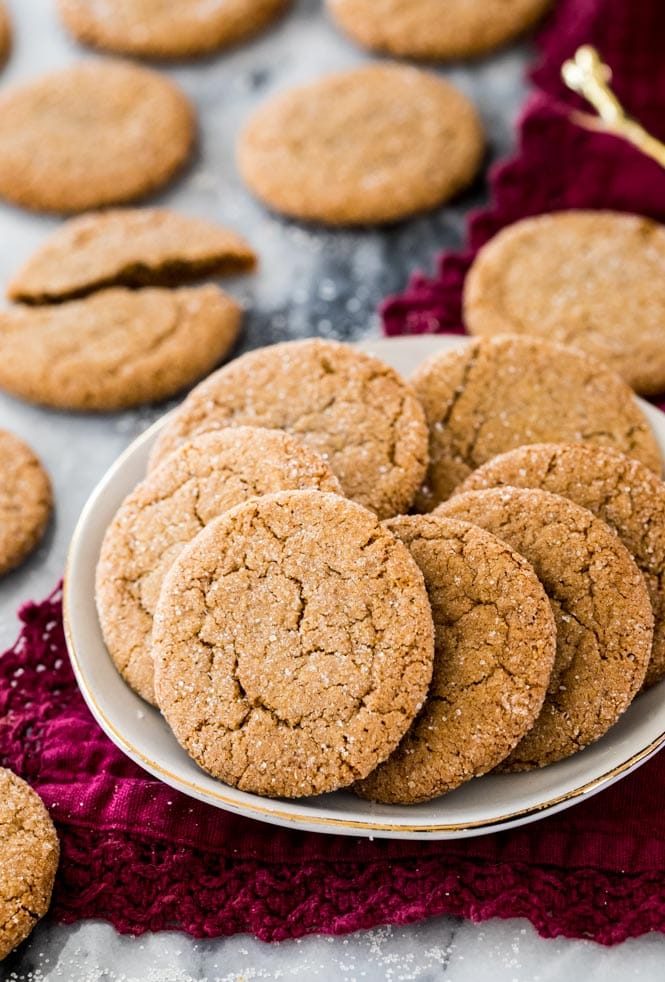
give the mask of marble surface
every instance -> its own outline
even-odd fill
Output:
[[[157,199],[196,215],[212,217],[245,233],[262,257],[257,275],[228,284],[248,309],[241,350],[281,339],[311,335],[355,339],[377,331],[376,304],[385,294],[402,287],[413,269],[431,269],[438,248],[459,245],[465,212],[486,198],[482,179],[450,207],[384,231],[334,232],[307,229],[269,215],[245,193],[233,168],[233,139],[248,112],[273,91],[361,61],[366,57],[336,33],[323,14],[318,0],[296,0],[292,13],[266,35],[224,56],[163,69],[177,79],[199,108],[200,150],[186,174]],[[178,933],[120,938],[108,925],[87,922],[66,928],[44,921],[25,944],[0,967],[0,979],[57,982],[178,982],[253,979],[425,980],[523,982],[571,979],[604,980],[662,980],[665,938],[656,934],[609,949],[584,941],[544,940],[523,920],[477,924],[439,917],[419,925],[378,929],[342,938],[313,937],[269,947],[246,935],[198,943]],[[0,584],[0,650],[13,641],[17,630],[16,610],[21,601],[45,597],[61,577],[71,531],[88,494],[120,451],[166,407],[102,416],[53,413],[0,396],[0,423],[27,439],[43,459],[54,480],[57,514],[44,542],[30,561]],[[477,102],[489,136],[488,162],[508,152],[515,117],[524,97],[523,70],[530,53],[527,46],[519,46],[473,66],[449,68],[445,73]],[[0,78],[0,86],[70,62],[82,54],[57,25],[53,0],[9,0],[16,36],[12,59]],[[4,281],[57,224],[57,220],[0,206],[0,281]]]

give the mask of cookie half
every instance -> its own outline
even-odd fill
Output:
[[[355,40],[367,47],[402,57],[434,61],[476,56],[494,50],[531,28],[551,5],[551,0],[447,0],[443,3],[439,0],[327,0],[328,9],[338,24]]]
[[[394,370],[376,358],[342,343],[317,338],[274,345],[245,354],[205,380],[191,393],[158,437],[151,455],[151,467],[184,442],[199,433],[228,426],[245,425],[284,429],[327,460],[347,495],[375,511],[382,519],[408,510],[425,473],[427,462],[427,431],[422,409],[411,389]]]
[[[258,32],[288,7],[290,0],[224,0],[220,2],[198,0],[176,3],[171,0],[112,0],[58,0],[58,10],[63,23],[73,36],[82,42],[103,49],[123,54],[153,58],[184,58],[212,52],[229,46]]]
[[[0,769],[0,962],[28,936],[49,907],[59,859],[59,844],[55,828],[41,799],[23,780],[7,769]]]
[[[44,307],[16,307],[0,312],[0,388],[23,399],[61,409],[107,411],[123,409],[171,397],[212,369],[231,349],[239,331],[241,312],[236,302],[216,287],[210,285],[176,290],[152,289],[133,291],[120,288],[102,290],[85,299]]]
[[[541,490],[506,487],[459,494],[438,507],[436,514],[475,523],[497,535],[525,557],[533,567],[551,601],[557,629],[557,654],[546,701],[534,726],[500,767],[503,770],[527,770],[561,760],[599,739],[617,721],[642,686],[650,658],[653,635],[653,616],[645,581],[629,553],[613,530],[589,511],[563,497]]]
[[[272,209],[298,219],[334,225],[376,224],[395,221],[441,205],[473,180],[483,154],[483,135],[477,112],[465,95],[436,75],[403,66],[383,64],[366,66],[326,77],[273,98],[255,112],[241,134],[237,155],[240,172],[252,192]]]
[[[431,686],[424,706],[396,751],[354,790],[362,797],[381,802],[407,804],[432,799],[492,769],[502,761],[531,728],[543,705],[555,657],[556,635],[553,615],[545,591],[529,563],[505,543],[475,525],[432,516],[402,516],[384,523],[409,549],[424,576],[432,611],[435,631],[435,659]]]
[[[497,454],[525,444],[547,442],[580,442],[613,448],[639,460],[657,474],[663,467],[657,442],[629,387],[609,368],[584,353],[533,338],[505,335],[496,338],[476,339],[461,349],[437,354],[424,361],[410,380],[425,410],[429,428],[430,464],[425,484],[415,503],[419,511],[429,511],[446,498],[471,472]]]
[[[341,494],[341,489],[328,464],[283,431],[239,427],[201,435],[172,454],[125,499],[104,536],[96,577],[96,602],[105,642],[115,665],[132,688],[149,702],[154,702],[153,669],[150,645],[153,616],[164,576],[180,552],[211,520],[250,497],[283,490],[312,488]]]
[[[0,196],[9,202],[35,210],[60,213],[77,212],[138,198],[164,185],[186,161],[194,141],[194,110],[180,89],[161,74],[120,61],[90,59],[5,89],[0,95]]]
[[[234,232],[199,219],[183,215],[171,210],[144,208],[111,210],[77,217],[62,224],[30,258],[10,282],[7,292],[10,299],[31,304],[41,304],[77,298],[97,290],[109,287],[179,286],[199,278],[230,275],[251,270],[256,262],[256,256],[246,241]]]
[[[480,251],[466,278],[464,297],[464,319],[470,334],[488,336],[510,332],[543,338],[575,347],[606,363],[639,392],[651,395],[665,391],[665,346],[662,339],[665,320],[665,227],[641,216],[599,211],[569,211],[529,218],[503,229]]]
[[[422,576],[408,550],[365,508],[340,496],[313,491],[291,491],[255,499],[235,508],[208,525],[180,555],[164,580],[154,620],[153,645],[156,699],[178,741],[205,771],[240,789],[268,796],[297,797],[333,791],[363,778],[394,750],[424,701],[431,676],[434,651],[432,617]]]
[[[8,431],[0,430],[0,576],[17,567],[36,546],[42,538],[52,511],[53,500],[50,480],[39,460],[26,444]]]

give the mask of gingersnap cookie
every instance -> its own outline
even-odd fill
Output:
[[[532,567],[508,545],[475,525],[431,516],[404,516],[386,521],[385,526],[406,545],[423,574],[432,610],[435,633],[435,656],[432,682],[425,705],[394,753],[354,789],[361,797],[388,803],[408,804],[432,799],[493,768],[504,759],[531,728],[542,707],[554,661],[556,645],[555,625],[548,598]]]
[[[427,462],[427,431],[421,406],[408,385],[385,363],[346,344],[318,339],[282,343],[250,352],[218,371],[194,389],[161,432],[151,452],[151,467],[197,433],[229,426],[245,425],[284,429],[326,459],[339,480],[346,495],[376,512],[383,519],[407,510],[424,476]]]
[[[10,299],[33,304],[40,304],[77,298],[106,287],[178,286],[208,276],[226,276],[251,270],[256,262],[255,254],[243,238],[230,230],[166,209],[113,209],[77,217],[62,224],[24,265],[9,284],[7,292]]]
[[[464,318],[470,333],[484,337],[509,332],[544,338],[577,347],[609,365],[640,393],[655,394],[665,390],[665,348],[663,344],[663,324],[665,320],[665,287],[662,280],[665,267],[665,226],[636,215],[590,211],[571,211],[525,219],[501,231],[480,251],[466,278],[464,298]]]
[[[507,487],[462,493],[440,505],[435,514],[472,522],[497,535],[525,557],[534,569],[550,599],[557,629],[557,653],[545,703],[536,723],[501,766],[502,770],[527,770],[561,760],[600,738],[619,718],[643,684],[650,656],[653,636],[653,616],[644,579],[628,551],[614,531],[592,513],[567,499],[543,490]]]
[[[0,0],[0,66],[5,62],[9,54],[11,47],[11,25],[7,8],[3,0]]]
[[[0,388],[25,400],[62,409],[108,411],[123,409],[170,397],[211,370],[231,349],[239,331],[241,310],[229,296],[213,285],[173,290],[153,288],[136,291],[116,288],[100,291],[84,299],[46,307],[14,307],[0,312]]]
[[[150,647],[153,616],[164,576],[183,548],[214,518],[250,497],[283,490],[315,489],[341,494],[341,486],[324,460],[282,431],[241,427],[203,434],[174,452],[125,499],[104,536],[96,578],[96,602],[105,643],[116,666],[131,687],[148,702],[154,702],[153,669]]]
[[[363,778],[395,749],[425,699],[432,672],[434,650],[432,617],[422,575],[407,549],[365,508],[340,496],[315,491],[285,491],[240,504],[209,524],[179,556],[164,580],[154,619],[153,644],[156,700],[180,744],[204,770],[238,788],[266,796],[296,797],[333,791]]]
[[[49,907],[59,856],[59,842],[51,819],[42,801],[29,785],[9,770],[0,767],[0,962],[28,936]]]
[[[419,511],[429,511],[446,498],[474,470],[495,455],[525,444],[547,442],[579,442],[611,447],[637,459],[660,475],[662,464],[657,442],[629,387],[609,368],[584,353],[533,338],[505,335],[497,338],[477,339],[459,349],[433,355],[418,368],[410,380],[424,408],[429,426],[430,465],[424,486],[415,500]]]
[[[187,159],[194,139],[194,110],[183,93],[162,74],[119,61],[93,60],[72,65],[0,92],[0,196],[11,203],[40,211],[77,212],[138,198],[164,185]]]
[[[25,443],[6,430],[0,430],[0,576],[17,567],[41,540],[51,514],[53,502],[51,484],[48,476],[37,457]]]
[[[401,57],[435,61],[471,57],[490,52],[525,32],[535,24],[551,4],[550,0],[481,0],[436,0],[327,0],[328,9],[336,22],[349,36],[366,47]]]
[[[81,42],[112,52],[150,58],[184,58],[220,50],[257,33],[287,8],[290,0],[223,0],[217,3],[206,0],[188,0],[184,3],[175,3],[171,0],[100,0],[58,0],[58,9],[62,22],[71,34]]]
[[[496,457],[472,473],[460,488],[461,492],[509,485],[524,488],[540,488],[566,497],[595,514],[615,530],[633,557],[646,582],[654,614],[654,642],[645,681],[646,687],[665,677],[665,484],[651,471],[638,461],[613,450],[578,444],[538,444],[519,448]]]
[[[272,209],[295,218],[333,225],[377,224],[395,221],[442,204],[471,182],[479,167],[483,151],[483,134],[475,107],[457,88],[432,74],[401,65],[375,64],[328,76],[273,98],[255,112],[241,135],[237,155],[240,172],[252,192]]]

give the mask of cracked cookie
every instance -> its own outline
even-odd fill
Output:
[[[662,282],[665,265],[665,227],[641,216],[599,211],[569,211],[529,218],[503,229],[481,249],[466,278],[464,296],[464,319],[472,335],[489,336],[508,332],[539,337],[583,350],[615,369],[636,391],[652,395],[665,390],[665,347],[663,343],[663,324],[665,320],[665,287]]]
[[[214,518],[250,497],[283,490],[310,488],[342,494],[340,486],[326,462],[282,431],[238,427],[201,435],[172,454],[125,499],[104,536],[96,579],[96,602],[105,643],[118,670],[133,689],[147,701],[154,703],[153,670],[150,646],[153,616],[164,576],[182,549]]]
[[[362,779],[394,750],[423,703],[431,677],[434,650],[432,617],[422,575],[407,549],[365,508],[340,496],[314,491],[290,491],[258,498],[236,507],[208,525],[180,555],[164,580],[154,620],[153,645],[156,700],[181,745],[203,769],[236,788],[271,797],[296,797],[328,792]]]
[[[568,499],[543,490],[507,487],[461,493],[438,507],[436,514],[475,523],[508,543],[532,565],[550,599],[557,629],[557,653],[544,707],[534,726],[501,766],[500,770],[527,770],[561,760],[600,738],[619,719],[642,685],[650,657],[653,634],[653,615],[644,578],[618,536],[599,518]]]
[[[418,511],[429,511],[446,498],[474,470],[495,455],[524,444],[547,442],[581,442],[613,448],[636,458],[660,475],[662,466],[659,448],[647,421],[634,400],[632,392],[616,373],[586,354],[533,338],[508,335],[473,340],[460,349],[433,355],[417,369],[410,381],[424,408],[429,428],[430,465],[423,487],[415,500]]]
[[[432,61],[464,58],[483,54],[503,45],[532,27],[551,4],[552,0],[513,0],[507,4],[504,0],[446,0],[445,5],[439,0],[327,0],[328,9],[341,28],[352,38],[368,48],[403,57]]]
[[[422,409],[411,389],[394,370],[376,358],[344,344],[319,338],[272,345],[246,354],[209,377],[193,390],[159,435],[151,455],[151,467],[195,434],[234,425],[251,425],[286,430],[329,462],[347,496],[374,510],[383,519],[408,510],[425,473],[427,462],[427,431]]]
[[[41,799],[24,781],[7,769],[0,769],[0,962],[29,935],[38,921],[48,911],[59,858],[59,845],[55,828]]]
[[[471,182],[481,162],[484,141],[480,121],[472,102],[452,85],[433,74],[405,66],[375,64],[328,76],[274,97],[256,111],[241,134],[237,155],[240,173],[252,192],[272,209],[298,219],[334,225],[373,224],[391,222],[439,206]]]
[[[163,75],[128,63],[102,59],[81,62],[4,90],[0,96],[0,196],[11,203],[40,211],[65,213],[83,211],[140,197],[164,185],[186,161],[194,140],[194,110],[183,93]]]
[[[388,803],[406,804],[430,800],[492,769],[503,760],[531,728],[542,707],[554,662],[556,643],[555,624],[547,596],[533,569],[526,560],[500,539],[472,524],[431,516],[412,516],[390,519],[384,525],[405,544],[424,575],[435,627],[435,656],[432,682],[425,705],[394,753],[354,789],[361,797]]]
[[[37,457],[25,443],[8,431],[0,430],[0,577],[19,565],[41,540],[51,514],[53,503],[50,480]]]
[[[508,485],[525,488],[539,488],[566,497],[591,511],[615,530],[635,560],[646,581],[654,614],[654,643],[645,681],[647,687],[665,677],[665,484],[651,471],[638,461],[612,450],[579,444],[538,444],[519,448],[496,457],[471,474],[458,490],[462,492]]]
[[[44,307],[14,307],[0,312],[0,388],[20,398],[61,409],[106,411],[122,409],[170,397],[212,369],[232,348],[240,327],[241,311],[237,304],[217,287],[209,285],[175,290],[152,288],[136,291],[119,288],[102,290],[85,299]]]
[[[184,3],[175,3],[170,0],[87,0],[58,0],[58,9],[61,20],[72,35],[80,41],[108,51],[148,58],[184,58],[210,53],[232,45],[259,32],[287,8],[290,0],[215,0],[188,0]]]
[[[232,231],[168,209],[146,209],[116,209],[74,218],[60,226],[25,264],[10,282],[7,292],[9,299],[32,304],[40,304],[77,298],[103,288],[121,286],[133,288],[149,286],[177,286],[208,276],[216,277],[245,272],[254,268],[256,256],[244,239]]]

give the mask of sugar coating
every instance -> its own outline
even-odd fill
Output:
[[[250,352],[216,372],[193,390],[157,439],[150,458],[151,467],[187,439],[201,432],[240,424],[284,429],[327,460],[348,496],[377,512],[382,519],[408,510],[425,473],[427,462],[427,430],[422,409],[411,389],[394,370],[380,360],[339,342],[310,339],[274,345]]]
[[[41,539],[52,511],[53,501],[51,483],[39,460],[28,446],[8,431],[0,430],[0,575],[5,574],[20,564]]]
[[[408,550],[365,508],[340,496],[314,491],[291,491],[257,498],[233,509],[209,524],[179,556],[164,580],[154,620],[153,645],[156,700],[181,745],[207,772],[241,789],[268,796],[298,797],[331,791],[363,778],[394,750],[423,703],[431,677],[434,652],[432,617],[422,576]]]
[[[282,431],[239,427],[200,435],[174,452],[126,497],[105,534],[96,573],[96,602],[105,643],[119,671],[135,691],[149,702],[154,702],[153,669],[150,647],[153,616],[164,576],[180,552],[210,521],[232,507],[252,497],[281,490],[312,488],[341,494],[341,487],[326,462]]]
[[[586,509],[563,497],[540,489],[501,488],[463,492],[438,507],[436,514],[472,522],[494,533],[523,555],[533,567],[550,599],[557,629],[557,653],[545,703],[535,725],[507,759],[500,769],[523,770],[559,761],[601,737],[619,718],[642,686],[649,661],[653,636],[653,616],[644,579],[624,545],[612,529]]]
[[[659,475],[663,465],[657,442],[629,387],[615,373],[588,355],[534,338],[505,335],[494,338],[475,339],[462,349],[437,354],[424,361],[410,380],[424,407],[429,427],[430,468],[415,504],[420,511],[430,511],[450,494],[474,470],[495,455],[525,444],[548,442],[579,442],[613,448],[639,460]]]
[[[435,631],[435,661],[431,685],[425,705],[394,753],[354,790],[362,797],[385,802],[405,804],[432,799],[497,766],[529,731],[542,707],[554,662],[556,643],[554,618],[544,590],[531,566],[508,545],[475,525],[434,516],[407,516],[391,519],[384,525],[407,546],[424,576],[432,611]]]
[[[0,767],[0,962],[30,934],[37,922],[48,910],[59,857],[59,844],[55,829],[47,811],[38,795],[22,780],[10,771]]]

